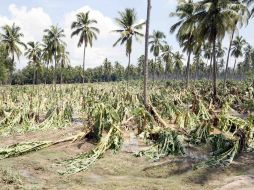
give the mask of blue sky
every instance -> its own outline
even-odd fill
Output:
[[[64,0],[0,0],[0,25],[15,22],[22,27],[25,35],[24,41],[28,41],[33,40],[40,41],[43,34],[43,29],[53,24],[57,24],[65,29],[66,35],[66,40],[70,54],[72,65],[80,65],[82,62],[82,49],[76,47],[77,42],[77,38],[70,39],[70,24],[75,18],[75,14],[81,11],[91,10],[92,16],[98,20],[101,33],[96,43],[95,41],[93,48],[88,50],[87,54],[87,67],[94,67],[100,65],[106,57],[113,61],[119,60],[124,65],[126,65],[127,61],[123,47],[112,48],[112,43],[119,37],[115,34],[112,34],[110,31],[117,28],[113,19],[118,16],[118,11],[124,10],[126,8],[135,8],[141,23],[146,17],[146,0]],[[174,49],[176,51],[180,50],[174,34],[169,34],[169,27],[176,22],[176,18],[170,18],[169,13],[175,10],[177,2],[176,0],[152,0],[151,31],[155,29],[162,31],[167,35],[167,41]],[[241,29],[240,34],[252,45],[254,45],[254,18],[246,28]],[[132,63],[136,64],[137,57],[144,53],[143,42],[136,42],[133,48]],[[27,61],[23,56],[16,67],[21,68],[26,65]],[[226,37],[223,44],[228,47],[228,37]]]

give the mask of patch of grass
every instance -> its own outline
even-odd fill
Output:
[[[19,174],[13,171],[9,168],[5,168],[7,169],[0,169],[0,182],[4,184],[5,185],[14,185],[21,186],[23,183],[21,178]]]

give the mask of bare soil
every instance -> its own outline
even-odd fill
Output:
[[[221,190],[250,190],[254,189],[254,153],[247,153],[238,158],[229,168],[218,168],[193,170],[193,164],[197,162],[197,158],[189,152],[186,157],[169,157],[156,162],[143,158],[135,158],[129,149],[134,148],[126,146],[123,150],[115,154],[109,150],[104,157],[97,161],[95,165],[91,166],[87,171],[72,175],[62,176],[56,172],[61,169],[54,165],[58,162],[72,157],[78,154],[92,149],[94,145],[85,141],[72,143],[68,142],[22,156],[14,158],[5,159],[0,161],[0,189],[7,190],[18,189],[33,190],[31,189],[42,190],[52,189],[59,190],[67,189],[82,190],[141,190],[206,190],[214,189]],[[51,140],[62,139],[78,133],[82,128],[77,126],[55,131],[39,132],[3,138],[0,139],[1,148],[18,142],[44,140]]]

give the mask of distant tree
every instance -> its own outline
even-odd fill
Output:
[[[173,25],[170,29],[171,34],[172,33],[176,31],[178,28],[177,34],[177,38],[179,42],[181,47],[183,47],[183,51],[186,52],[188,57],[186,71],[186,82],[187,88],[189,87],[190,69],[190,63],[191,55],[193,51],[193,47],[195,43],[196,39],[194,34],[196,29],[196,18],[194,17],[196,9],[196,4],[191,0],[182,0],[178,5],[175,13],[171,13],[171,16],[175,16],[179,17],[179,21]]]
[[[50,53],[51,51],[50,56],[54,57],[55,64],[54,69],[54,78],[53,82],[55,86],[55,90],[56,89],[57,75],[56,71],[57,71],[58,61],[57,57],[58,55],[61,51],[62,46],[64,46],[66,45],[63,39],[65,36],[64,31],[63,29],[58,27],[59,26],[53,26],[53,25],[48,29],[44,30],[45,35],[44,36],[44,41],[46,41],[48,43],[49,47],[48,46]]]
[[[62,46],[59,53],[57,57],[58,61],[60,64],[60,84],[64,83],[63,82],[63,73],[64,69],[69,67],[70,62],[69,57],[69,52],[67,52],[65,46]]]
[[[113,44],[113,48],[114,47],[119,44],[121,45],[125,44],[125,48],[126,54],[128,57],[128,64],[127,68],[130,68],[131,61],[131,57],[133,41],[133,37],[135,37],[136,40],[144,36],[141,32],[142,29],[145,23],[144,22],[142,23],[137,24],[137,14],[135,10],[128,8],[121,12],[119,12],[119,18],[117,18],[115,19],[116,23],[120,28],[121,29],[114,30],[112,31],[120,34],[120,36],[117,41]],[[128,75],[129,73],[127,69],[127,71],[127,81],[128,79]]]
[[[233,70],[233,72],[234,72],[236,68],[237,60],[238,58],[243,56],[243,51],[244,47],[246,44],[247,43],[245,39],[242,38],[244,37],[241,37],[237,36],[235,40],[233,40],[232,44],[232,48],[231,57],[232,55],[235,59]]]
[[[22,32],[21,34],[21,29],[20,27],[15,25],[15,23],[14,22],[12,26],[8,25],[3,26],[2,29],[3,32],[0,35],[1,42],[3,43],[7,51],[11,58],[12,62],[12,66],[14,69],[15,61],[15,56],[19,59],[20,55],[21,57],[22,52],[20,48],[21,47],[26,47],[25,43],[23,43],[21,39],[23,36]],[[10,70],[10,82],[12,76],[13,70]]]
[[[30,62],[33,67],[34,71],[33,78],[33,85],[37,84],[37,73],[39,68],[41,64],[41,44],[38,42],[28,42],[27,47],[25,54],[25,55],[29,60],[29,64]]]
[[[106,79],[107,82],[110,81],[111,76],[112,72],[112,68],[113,70],[111,62],[106,58],[103,63],[103,67],[104,75]]]
[[[217,96],[217,71],[216,46],[216,42],[223,39],[226,33],[232,30],[235,26],[235,19],[238,14],[235,8],[236,4],[233,0],[204,0],[198,2],[198,8],[195,14],[195,18],[197,23],[197,35],[200,41],[204,41],[206,40],[211,44],[213,48],[212,52],[213,62],[213,100],[216,100]]]
[[[152,52],[154,56],[154,60],[153,73],[153,83],[155,79],[155,66],[157,63],[157,58],[160,54],[160,53],[163,49],[163,48],[166,43],[164,40],[166,37],[164,33],[160,31],[154,31],[152,35],[149,37],[150,39],[149,43],[151,47],[150,50],[150,52]]]
[[[175,53],[173,57],[175,68],[174,66],[175,70],[175,71],[177,79],[179,79],[181,77],[183,66],[183,60],[184,58],[183,53],[182,55],[179,51]]]
[[[93,19],[91,19],[89,15],[91,13],[87,12],[85,13],[80,13],[76,15],[76,21],[73,22],[71,26],[71,29],[74,30],[71,35],[71,37],[76,36],[74,35],[79,35],[78,47],[80,47],[84,44],[83,63],[83,84],[84,82],[85,65],[86,49],[89,44],[91,48],[92,47],[94,38],[96,40],[97,40],[97,36],[100,32],[98,28],[95,27],[95,24],[97,24],[97,20]]]

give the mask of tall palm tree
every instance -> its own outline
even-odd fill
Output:
[[[51,53],[50,55],[53,57],[54,57],[55,64],[54,69],[54,78],[53,82],[55,86],[55,90],[56,88],[57,77],[56,72],[58,63],[57,60],[58,60],[57,57],[60,52],[63,45],[66,45],[63,39],[65,36],[64,31],[63,29],[58,27],[59,26],[53,26],[53,25],[48,29],[44,30],[45,35],[44,36],[44,41],[47,41],[49,46],[50,47],[48,47]]]
[[[71,29],[74,30],[71,35],[71,37],[75,36],[75,35],[79,36],[78,47],[82,47],[80,46],[84,45],[83,60],[83,74],[82,79],[83,77],[83,82],[84,84],[85,66],[86,49],[89,44],[91,48],[92,47],[94,38],[96,40],[97,40],[97,36],[99,33],[100,32],[98,28],[95,27],[95,24],[97,24],[97,22],[95,19],[91,19],[88,12],[84,13],[82,12],[76,15],[76,21],[73,22],[71,26]]]
[[[196,21],[194,17],[196,4],[191,0],[181,0],[178,5],[176,9],[176,12],[172,13],[171,12],[171,16],[175,16],[179,17],[180,20],[176,23],[170,28],[170,32],[173,33],[178,29],[177,34],[177,38],[180,43],[180,46],[185,48],[183,50],[186,52],[188,57],[186,71],[186,79],[187,89],[189,85],[190,71],[190,61],[191,55],[193,51],[193,47],[195,43],[195,40],[194,33],[196,29]]]
[[[232,50],[231,54],[235,59],[233,70],[233,74],[235,72],[236,64],[237,64],[237,60],[238,58],[243,56],[243,51],[244,47],[246,44],[247,43],[245,39],[243,39],[242,35],[241,37],[237,36],[235,40],[232,43]]]
[[[233,0],[203,0],[198,2],[195,16],[194,16],[197,22],[197,36],[203,41],[207,40],[208,42],[212,44],[213,48],[212,52],[213,62],[213,99],[215,100],[217,96],[217,73],[216,75],[217,70],[216,49],[216,41],[222,40],[227,32],[232,30],[235,25],[235,19],[238,15],[238,13],[235,9],[236,4],[231,1]]]
[[[20,48],[21,47],[26,47],[26,44],[22,42],[21,37],[22,39],[23,35],[21,32],[21,28],[20,27],[15,25],[15,23],[13,23],[12,26],[8,25],[3,26],[2,29],[3,32],[0,35],[1,42],[3,43],[7,51],[9,56],[11,57],[12,63],[12,67],[14,67],[15,61],[15,56],[19,59],[20,55],[21,57],[22,52]],[[12,72],[14,71],[11,71],[10,74],[10,82],[11,84],[12,76]]]
[[[31,41],[32,42],[28,42],[28,44],[25,54],[29,60],[29,61],[33,66],[34,68],[33,85],[37,84],[37,73],[38,67],[40,67],[41,50],[41,44],[39,42],[35,42]]]
[[[142,23],[137,24],[137,14],[135,10],[136,9],[130,9],[128,8],[121,12],[119,12],[119,18],[117,18],[115,19],[116,23],[120,28],[121,29],[113,30],[113,32],[116,32],[120,34],[120,36],[117,41],[113,44],[113,48],[114,47],[119,44],[121,45],[125,44],[126,48],[126,56],[128,56],[128,63],[127,80],[128,78],[131,59],[132,47],[133,42],[133,38],[134,36],[137,41],[139,38],[144,36],[141,32],[142,29],[145,23],[144,22]]]
[[[166,37],[164,33],[160,31],[154,31],[152,35],[148,38],[150,38],[149,44],[151,45],[150,52],[152,52],[154,56],[153,71],[153,83],[155,79],[155,66],[157,62],[157,57],[161,54],[159,53],[163,50],[164,46],[167,43],[164,40]]]
[[[145,42],[145,53],[144,70],[144,104],[147,108],[148,104],[148,95],[147,90],[148,74],[148,54],[149,38],[150,21],[151,5],[151,0],[147,0],[147,10],[146,25]]]
[[[241,0],[232,0],[237,6],[234,7],[235,11],[239,13],[238,14],[234,19],[235,19],[234,24],[235,24],[233,28],[232,29],[231,33],[232,33],[230,40],[229,47],[227,55],[226,67],[225,72],[224,78],[223,91],[225,91],[227,78],[228,72],[229,63],[231,48],[235,33],[238,28],[237,25],[239,25],[239,28],[242,27],[243,24],[247,24],[249,17],[250,14],[248,9],[247,6],[244,5]]]

